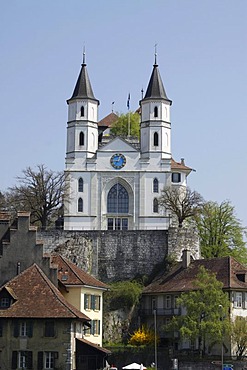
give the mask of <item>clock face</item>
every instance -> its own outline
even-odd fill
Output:
[[[126,159],[124,155],[119,153],[117,154],[115,154],[111,157],[110,162],[113,168],[114,167],[116,169],[120,169],[125,166],[126,162]]]

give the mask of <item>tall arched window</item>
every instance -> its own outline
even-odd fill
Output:
[[[153,203],[153,211],[154,213],[158,213],[158,202],[157,198],[154,198]]]
[[[81,106],[81,117],[84,117],[84,106]]]
[[[83,192],[83,187],[84,183],[82,178],[79,178],[78,183],[78,192]]]
[[[158,193],[159,191],[159,182],[157,178],[154,178],[153,183],[153,191],[154,193]]]
[[[110,213],[128,213],[129,211],[129,196],[127,191],[121,184],[117,183],[110,190],[107,197],[107,212]]]
[[[158,116],[158,108],[156,105],[154,108],[154,117],[157,118]]]
[[[158,134],[159,133],[155,132],[153,138],[154,139],[153,142],[154,146],[158,146],[159,144],[159,139]]]
[[[79,145],[82,146],[84,145],[84,133],[82,132],[80,132],[79,139]]]
[[[83,212],[83,200],[84,199],[80,198],[78,200],[78,212]]]

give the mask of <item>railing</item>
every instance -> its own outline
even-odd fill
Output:
[[[181,309],[179,308],[156,308],[156,315],[159,316],[169,316],[180,315],[181,313]],[[154,310],[152,309],[140,309],[139,311],[139,315],[142,316],[150,316],[154,314]]]

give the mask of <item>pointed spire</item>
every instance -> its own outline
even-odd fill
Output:
[[[144,99],[154,98],[157,99],[164,99],[168,101],[170,101],[167,96],[164,87],[159,71],[157,61],[157,49],[156,51],[157,44],[155,44],[155,58],[154,62],[153,69],[150,79],[147,89]]]
[[[89,99],[97,101],[99,105],[99,101],[95,98],[90,81],[87,70],[85,60],[85,48],[84,46],[83,53],[83,60],[78,78],[72,96],[68,101],[72,100],[73,99],[82,99],[80,98],[86,99],[84,98]]]

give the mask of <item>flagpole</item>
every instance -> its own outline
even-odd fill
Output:
[[[127,101],[128,115],[128,138],[130,135],[130,94],[129,92]]]

